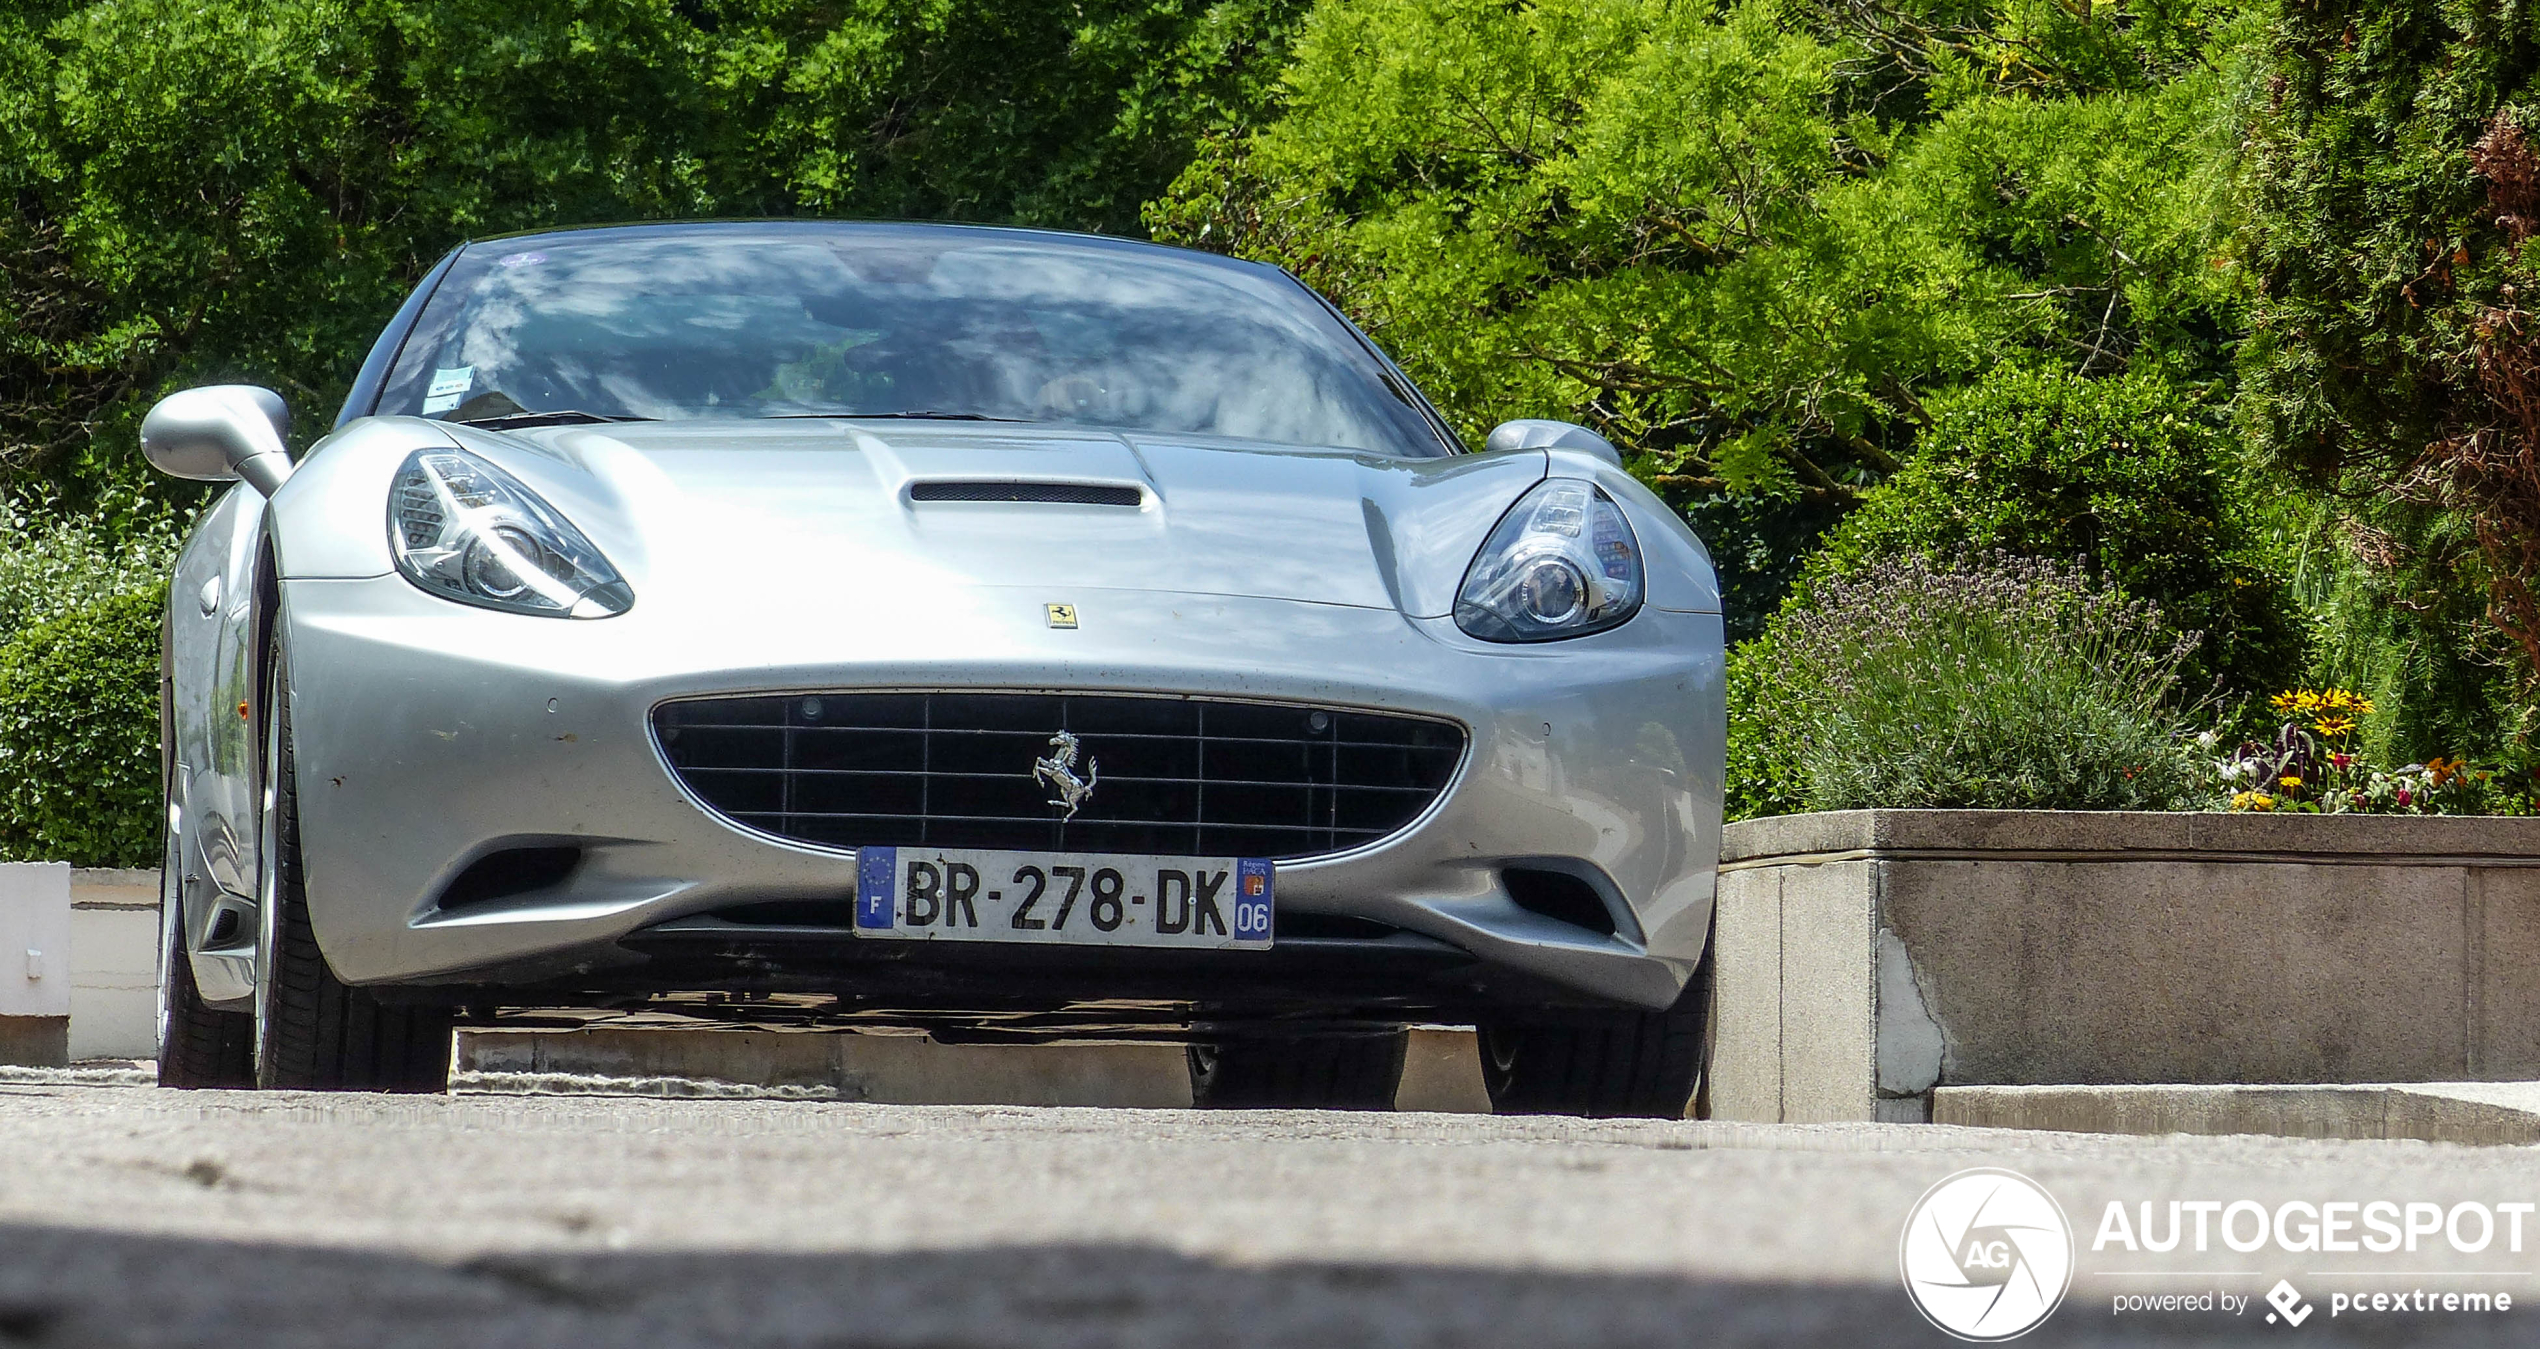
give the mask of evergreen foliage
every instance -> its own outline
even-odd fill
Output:
[[[2245,169],[2247,259],[2255,286],[2240,402],[2249,445],[2309,495],[2285,506],[2280,529],[2314,627],[2318,682],[2355,686],[2382,707],[2371,752],[2394,761],[2446,753],[2519,755],[2529,727],[2528,687],[2540,643],[2540,341],[2533,305],[2540,300],[2540,167],[2526,133],[2540,126],[2540,22],[2524,7],[2487,0],[2311,0],[2283,6],[2267,33],[2265,77],[2250,101]]]
[[[1301,0],[973,0],[951,5],[925,0],[623,0],[20,0],[0,8],[0,472],[44,475],[81,501],[101,483],[141,478],[133,436],[146,402],[171,387],[228,379],[265,385],[286,395],[303,441],[324,429],[381,323],[437,256],[465,238],[536,227],[652,218],[805,214],[945,218],[1134,232],[1140,204],[1174,178],[1199,131],[1242,120],[1267,94]]]
[[[159,636],[168,591],[164,580],[148,588],[106,598],[21,630],[0,645],[0,858],[65,861],[82,866],[141,867],[159,864],[162,833],[158,720]]]
[[[2239,304],[2225,253],[2232,82],[2209,56],[2228,49],[2230,8],[2186,3],[2076,8],[2049,1],[1995,5],[1551,0],[1519,7],[1464,0],[1323,0],[1298,36],[1281,117],[1253,136],[1214,138],[1147,217],[1157,236],[1279,262],[1335,297],[1441,399],[1471,438],[1506,416],[1566,416],[1607,433],[1645,478],[1711,528],[1738,631],[1751,631],[1816,533],[1912,456],[1932,398],[2011,358],[2095,376],[2148,367],[2199,380],[2225,371]]]
[[[1931,400],[1933,419],[1912,462],[1865,497],[1808,564],[1812,576],[1851,576],[1882,560],[1911,556],[1950,558],[1982,551],[2001,551],[2082,564],[2134,597],[2152,602],[2178,631],[2202,636],[2198,658],[2185,673],[2199,687],[2218,678],[2239,691],[2271,690],[2300,678],[2304,637],[2284,581],[2262,549],[2218,409],[2200,390],[2175,386],[2157,369],[2092,380],[2059,371],[2002,366],[1969,386]]]
[[[306,441],[318,434],[398,298],[450,245],[516,229],[663,217],[853,215],[978,220],[1136,233],[1281,263],[1336,300],[1401,359],[1473,442],[1516,415],[1584,421],[1609,436],[1711,544],[1729,610],[1732,815],[1807,808],[1829,769],[1808,728],[1826,717],[1798,633],[1875,575],[1949,576],[1994,549],[2083,567],[2172,635],[2203,633],[2181,690],[2309,683],[2366,693],[2381,711],[2357,734],[2374,760],[2515,759],[2540,665],[2540,18],[2502,0],[31,0],[0,6],[0,756],[58,766],[74,792],[0,775],[0,849],[148,861],[144,603],[193,488],[148,479],[132,450],[139,415],[158,394],[237,379],[278,388]],[[2090,779],[2090,799],[2154,801],[2106,776],[2168,712],[2112,700],[2056,742],[2041,723],[2003,734]],[[1869,801],[1957,769],[1846,758]],[[1970,620],[1950,658],[2046,680]]]
[[[2171,639],[2190,645],[2174,672],[2185,697],[2215,693],[2242,698],[2299,678],[2307,641],[2289,583],[2266,550],[2262,524],[2243,496],[2217,409],[2203,390],[2174,385],[2157,369],[2094,380],[2059,371],[2006,366],[1931,402],[1933,420],[1910,464],[1869,493],[1806,562],[1800,586],[1759,635],[1733,652],[1729,664],[1729,814],[1734,818],[1804,809],[1811,796],[1810,738],[1825,715],[1823,678],[1793,652],[1798,630],[1817,622],[1825,591],[1891,566],[1951,567],[1990,553],[2052,559],[2146,604]],[[1845,781],[1875,781],[1880,771],[1845,759]],[[2001,640],[2007,617],[1978,623],[1985,642]],[[2004,594],[1997,586],[1974,585],[1964,595]],[[2032,747],[2050,743],[2033,729],[2021,733]],[[2052,643],[2052,628],[2040,628],[2031,640]],[[1927,764],[1920,780],[1940,780]]]

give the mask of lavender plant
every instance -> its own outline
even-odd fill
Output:
[[[2201,764],[2188,725],[2198,709],[2180,705],[2179,672],[2202,638],[2169,629],[2157,608],[2051,561],[1992,553],[1948,565],[1915,558],[1876,563],[1848,579],[1819,581],[1803,606],[1783,615],[1779,646],[1799,723],[1795,742],[1810,810],[1907,807],[2165,810],[2190,806],[2198,795]]]

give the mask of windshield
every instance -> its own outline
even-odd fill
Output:
[[[376,412],[498,424],[548,420],[840,416],[989,418],[1221,436],[1425,457],[1450,451],[1388,369],[1305,290],[1271,270],[1141,245],[994,229],[805,223],[612,229],[469,245],[432,295],[385,381]]]

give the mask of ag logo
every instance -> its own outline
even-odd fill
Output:
[[[2074,1257],[2073,1233],[2060,1206],[2041,1187],[2012,1171],[1984,1167],[1951,1175],[1928,1190],[1909,1214],[1899,1247],[1903,1282],[1918,1311],[1945,1333],[1970,1341],[2001,1341],[2021,1336],[2041,1323],[2056,1309],[2069,1287]]]

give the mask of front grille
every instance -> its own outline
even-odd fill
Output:
[[[680,782],[711,808],[747,826],[793,840],[839,848],[885,845],[1294,858],[1338,851],[1379,839],[1409,824],[1444,790],[1464,752],[1464,731],[1448,722],[1328,708],[1141,696],[960,693],[822,693],[688,700],[655,709],[655,735]],[[1035,776],[1036,761],[1061,758],[1059,732],[1074,736],[1080,749],[1071,772],[1093,784],[1072,819],[1050,801],[1060,792]]]

